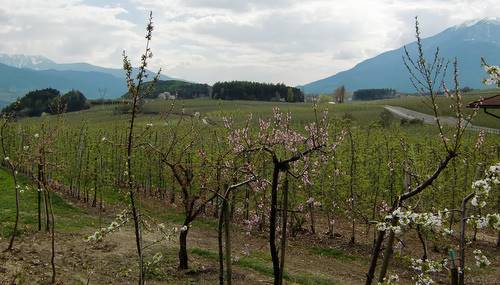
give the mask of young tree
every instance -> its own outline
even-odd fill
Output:
[[[150,93],[155,84],[149,84],[150,88],[143,88],[143,84],[148,75],[147,71],[148,61],[153,56],[150,47],[150,43],[152,38],[153,24],[151,11],[146,30],[146,45],[144,53],[142,54],[138,73],[135,79],[132,74],[133,69],[130,61],[124,50],[123,55],[123,68],[125,71],[128,90],[131,95],[131,108],[126,147],[126,169],[127,185],[129,193],[129,200],[133,218],[134,224],[136,244],[139,268],[139,285],[144,284],[144,266],[142,246],[142,238],[139,208],[137,204],[137,190],[132,167],[133,161],[133,152],[136,147],[135,141],[137,138],[134,131],[136,117],[141,107],[145,93]],[[152,80],[157,81],[160,74],[160,70]]]
[[[18,226],[19,222],[20,204],[19,190],[20,186],[18,183],[17,172],[18,174],[16,163],[12,161],[8,153],[7,147],[8,148],[6,140],[7,132],[13,132],[9,128],[10,116],[4,115],[2,118],[0,129],[0,141],[3,155],[3,159],[9,170],[14,182],[15,204],[16,208],[14,225],[6,252],[12,250],[14,243],[15,236],[17,235]]]
[[[171,128],[165,131],[165,137],[161,138],[163,145],[154,145],[151,141],[146,144],[147,148],[155,154],[159,156],[162,164],[171,171],[174,181],[180,189],[181,199],[183,208],[184,220],[179,233],[179,269],[183,270],[188,269],[188,262],[187,239],[191,224],[219,194],[218,187],[220,175],[217,175],[219,161],[228,153],[225,150],[209,153],[205,144],[206,141],[212,141],[219,142],[217,133],[211,131],[203,132],[203,129],[207,129],[207,122],[205,118],[200,118],[198,113],[194,116],[190,117],[184,113],[178,118],[173,118],[167,117],[167,120],[178,120],[176,124],[171,124]]]
[[[254,176],[239,183],[228,186],[226,190],[219,195],[222,201],[220,206],[218,222],[218,239],[219,261],[219,281],[220,285],[224,285],[224,261],[226,265],[226,272],[225,276],[226,280],[226,284],[231,285],[232,283],[232,273],[231,242],[231,217],[230,208],[231,208],[229,196],[234,191],[238,188],[250,183],[256,179]],[[223,251],[223,238],[225,241],[225,247]],[[224,232],[224,239],[223,236],[223,230]]]
[[[51,170],[63,170],[65,166],[57,161],[57,156],[58,150],[56,146],[56,141],[60,133],[60,129],[63,124],[62,117],[59,115],[64,112],[64,106],[58,106],[56,111],[58,115],[55,122],[48,127],[46,122],[42,122],[39,130],[25,139],[23,143],[23,151],[20,155],[20,159],[24,165],[37,165],[37,172],[33,173],[28,173],[37,186],[37,191],[43,195],[46,223],[46,230],[50,233],[51,243],[51,257],[50,261],[52,270],[51,281],[52,285],[56,283],[56,259],[55,216],[52,201],[52,193],[58,188],[57,183],[49,178]]]
[[[420,194],[434,182],[448,165],[450,161],[458,155],[462,142],[462,137],[468,124],[473,117],[465,118],[462,111],[463,106],[458,81],[458,68],[455,60],[454,68],[454,81],[455,85],[453,91],[448,91],[444,83],[444,78],[448,64],[444,59],[439,56],[439,49],[436,50],[433,60],[429,63],[424,54],[420,33],[418,19],[416,19],[415,27],[417,42],[417,59],[413,59],[409,51],[405,48],[404,64],[407,68],[410,75],[410,80],[415,88],[427,101],[433,112],[438,130],[444,153],[435,170],[419,183],[410,187],[396,197],[388,213],[393,213],[402,207],[407,200]],[[371,261],[367,274],[366,285],[371,284],[374,276],[378,258],[385,235],[388,231],[389,234],[379,275],[378,282],[384,282],[393,251],[393,245],[395,238],[395,230],[398,224],[399,216],[393,214],[388,216],[391,227],[379,227],[377,238],[373,249]],[[437,101],[437,88],[445,87],[447,96],[452,100],[451,107],[455,113],[457,121],[450,138],[446,133],[439,117]]]

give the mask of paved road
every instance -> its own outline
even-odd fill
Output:
[[[401,107],[397,106],[391,106],[387,105],[383,107],[398,117],[405,118],[409,120],[414,119],[418,119],[422,121],[427,124],[435,124],[435,120],[434,116],[433,116],[415,111]],[[479,131],[483,130],[487,133],[500,134],[500,129],[498,129],[469,125],[467,129],[474,131]],[[458,119],[451,117],[440,117],[440,121],[444,124],[451,125],[455,125]]]

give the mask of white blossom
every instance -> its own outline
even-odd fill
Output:
[[[387,277],[384,278],[384,282],[382,283],[379,282],[378,285],[395,285],[397,284],[399,280],[399,276],[396,274],[392,274]]]
[[[477,249],[473,251],[476,262],[476,266],[479,267],[485,267],[490,265],[491,263],[485,255],[483,255],[482,251],[478,249]]]

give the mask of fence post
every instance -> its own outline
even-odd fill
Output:
[[[451,285],[458,285],[458,268],[456,267],[455,260],[456,255],[454,250],[452,248],[449,252],[450,260],[450,267],[451,281]]]

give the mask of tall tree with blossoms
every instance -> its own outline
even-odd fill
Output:
[[[325,111],[320,119],[316,113],[316,120],[306,126],[303,132],[292,127],[292,118],[290,113],[283,113],[278,108],[274,108],[272,118],[268,119],[259,118],[259,128],[255,130],[251,128],[252,115],[248,120],[243,128],[235,128],[230,118],[224,118],[225,126],[229,131],[228,140],[234,154],[248,157],[251,162],[253,156],[265,155],[272,166],[272,175],[268,184],[262,184],[270,187],[271,192],[269,214],[269,246],[273,267],[274,285],[283,285],[283,275],[284,271],[287,233],[288,203],[288,180],[290,176],[301,180],[307,184],[311,183],[309,177],[310,168],[315,156],[326,155],[328,149],[337,144],[329,142],[329,127],[327,114]],[[282,182],[282,199],[281,209],[279,209],[278,195],[280,182]],[[279,250],[277,242],[277,228],[281,230],[281,240]],[[278,216],[281,210],[281,228],[278,223]],[[261,183],[264,178],[260,177]]]
[[[377,236],[374,246],[365,284],[372,284],[374,277],[378,259],[385,236],[388,234],[386,245],[379,275],[378,282],[384,282],[386,279],[386,275],[393,252],[393,246],[398,229],[397,226],[400,217],[392,213],[404,206],[405,202],[418,195],[433,184],[447,166],[451,160],[458,156],[462,144],[462,140],[465,130],[475,114],[475,112],[469,116],[465,116],[463,112],[463,106],[458,77],[458,64],[456,58],[453,64],[453,71],[454,87],[451,91],[445,86],[444,81],[449,64],[444,58],[440,57],[439,47],[437,48],[431,62],[427,60],[421,39],[418,19],[416,17],[415,22],[415,31],[417,42],[417,57],[413,58],[405,46],[405,53],[403,57],[403,61],[409,73],[411,82],[416,90],[423,98],[428,105],[432,110],[438,130],[441,143],[444,152],[434,171],[428,175],[423,181],[411,186],[406,189],[396,197],[389,212],[390,214],[386,218],[393,227],[380,227]],[[451,101],[450,106],[457,120],[456,125],[452,128],[450,133],[445,130],[439,116],[437,101],[438,91],[444,89],[445,94]]]

